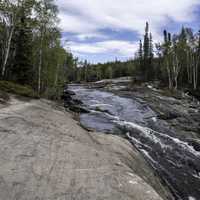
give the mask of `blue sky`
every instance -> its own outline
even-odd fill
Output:
[[[70,49],[74,55],[78,57],[82,60],[86,59],[92,63],[111,61],[116,59],[121,60],[126,60],[133,57],[138,47],[138,41],[143,37],[145,22],[149,22],[151,31],[153,35],[154,42],[162,41],[163,28],[175,33],[183,26],[189,26],[195,30],[200,29],[200,0],[56,0],[60,11],[59,17],[60,21],[59,27],[61,28],[63,37],[63,43],[66,49]]]

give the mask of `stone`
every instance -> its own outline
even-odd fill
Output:
[[[154,200],[173,199],[165,187],[163,187],[160,181],[140,154],[128,141],[116,136],[93,132],[89,132],[80,127],[76,121],[72,119],[72,115],[54,103],[43,99],[26,102],[11,98],[8,106],[0,109],[0,200],[13,200],[17,199],[24,200],[37,200],[41,199],[46,200],[120,200],[145,200],[149,199]]]

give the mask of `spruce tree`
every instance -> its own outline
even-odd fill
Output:
[[[27,85],[32,83],[32,77],[33,79],[32,72],[33,68],[32,61],[32,31],[30,25],[30,20],[27,16],[26,10],[23,6],[20,15],[21,15],[19,23],[16,29],[15,36],[15,50],[14,63],[12,69],[12,76],[14,80],[21,84],[27,84]]]
[[[168,41],[168,34],[166,30],[163,31],[164,38],[164,42],[167,43]]]
[[[139,57],[140,67],[142,67],[143,59],[143,45],[141,40],[140,39],[139,48],[138,55]]]
[[[147,62],[149,55],[149,25],[147,21],[146,23],[145,31],[144,40],[143,48],[144,54],[143,52],[144,55],[144,59],[146,65],[147,63]]]
[[[154,51],[153,48],[153,40],[152,35],[150,32],[149,45],[149,57],[152,64],[152,61],[154,56],[153,51]]]
[[[152,35],[153,34],[149,33],[149,25],[147,21],[146,23],[145,31],[144,38],[143,44],[141,40],[140,39],[138,54],[138,62],[140,70],[140,74],[144,80],[144,81],[148,81],[154,78],[153,60],[154,56],[153,51],[153,40]]]
[[[149,39],[149,61],[147,71],[147,80],[153,80],[154,78],[154,70],[153,61],[154,55],[153,50],[154,52],[153,47],[154,49],[153,44],[153,40],[152,35],[150,32]]]

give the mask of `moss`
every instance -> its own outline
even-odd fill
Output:
[[[172,97],[178,99],[182,99],[182,91],[176,90],[170,90],[165,88],[165,90],[164,88],[161,92],[161,94],[168,97]]]
[[[6,92],[0,91],[0,103],[4,103],[3,104],[7,102],[8,100],[9,102],[9,96]]]
[[[37,98],[38,98],[38,96],[36,92],[29,86],[21,85],[11,82],[7,81],[0,81],[0,90],[3,92],[11,93],[14,94],[26,97]]]

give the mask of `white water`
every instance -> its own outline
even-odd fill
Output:
[[[126,135],[129,140],[133,143],[151,164],[174,193],[177,199],[189,200],[200,199],[200,179],[199,175],[200,171],[200,152],[194,149],[194,147],[185,141],[165,123],[158,119],[156,115],[148,106],[133,99],[120,97],[111,93],[90,89],[86,89],[81,87],[72,88],[77,94],[77,98],[82,101],[87,108],[91,111],[89,114],[83,114],[80,116],[80,120],[83,126],[102,132],[106,132],[114,134],[118,133],[120,129],[121,133],[122,134]],[[156,127],[157,132],[151,127]]]

